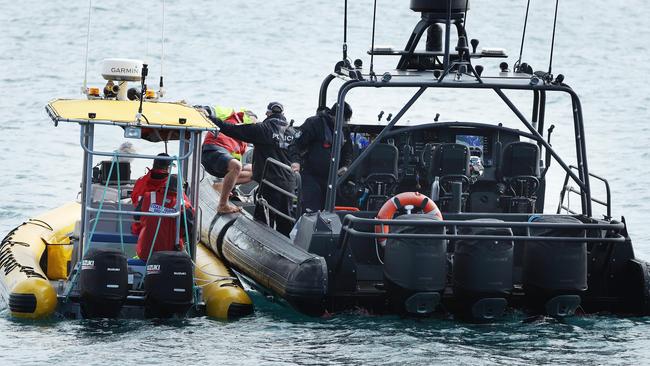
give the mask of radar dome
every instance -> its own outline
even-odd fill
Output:
[[[113,59],[104,59],[102,67],[102,75],[104,79],[116,81],[140,81],[143,61],[139,60],[131,59],[111,58]]]

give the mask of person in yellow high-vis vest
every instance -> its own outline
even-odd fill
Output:
[[[208,173],[219,178],[223,178],[223,181],[215,185],[215,189],[220,190],[220,197],[217,209],[218,213],[224,214],[238,212],[240,208],[229,203],[228,199],[232,190],[236,184],[244,184],[250,182],[252,177],[252,168],[251,164],[242,165],[241,159],[247,148],[247,144],[239,140],[230,137],[224,134],[209,132],[206,136],[202,148],[202,164]],[[252,112],[243,110],[237,113],[233,109],[221,107],[215,108],[206,108],[207,113],[218,118],[226,123],[233,124],[247,124],[256,122],[256,117]]]

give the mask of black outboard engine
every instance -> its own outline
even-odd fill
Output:
[[[580,294],[587,289],[587,243],[578,239],[576,241],[560,242],[534,241],[528,241],[524,249],[523,284],[529,306],[535,310],[556,317],[563,317],[573,315],[581,302]],[[586,233],[581,229],[569,229],[542,228],[538,229],[531,229],[531,236],[550,236],[584,238]],[[532,222],[580,224],[579,220],[570,216],[539,216],[533,218]]]
[[[491,320],[502,315],[507,305],[507,299],[513,289],[513,256],[514,242],[510,240],[458,240],[455,244],[452,281],[457,307],[460,315],[466,317],[468,316],[475,320]],[[460,227],[459,235],[513,236],[512,230],[508,228],[478,227]],[[470,221],[480,223],[495,223],[503,221],[494,219],[478,219]]]
[[[81,301],[81,311],[84,318],[114,318],[118,316],[127,297],[129,289],[128,280],[127,260],[124,254],[114,249],[98,248],[90,248],[82,260],[79,284]]]
[[[440,303],[441,294],[445,287],[447,268],[447,241],[440,239],[423,239],[389,238],[386,243],[384,259],[384,277],[389,300],[393,309],[399,313],[408,313],[416,315],[424,315],[432,313]],[[426,227],[393,226],[390,233],[415,234],[443,234],[445,230],[441,227],[434,228]],[[402,215],[395,220],[439,220],[436,216],[424,214]]]
[[[175,315],[184,315],[189,309],[193,302],[193,278],[191,258],[185,252],[165,251],[159,251],[152,254],[147,265],[147,271],[145,279],[145,304],[147,317],[166,318]]]

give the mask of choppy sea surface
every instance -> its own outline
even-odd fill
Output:
[[[179,321],[52,321],[36,323],[10,320],[6,310],[0,310],[0,364],[276,364],[340,364],[345,365],[390,364],[424,365],[437,364],[650,364],[650,318],[582,317],[560,322],[545,319],[527,323],[515,315],[493,325],[472,325],[441,319],[416,320],[351,313],[324,319],[305,318],[254,293],[256,314],[231,324],[202,318]],[[288,117],[299,123],[315,111],[320,82],[341,57],[343,1],[243,1],[167,0],[166,5],[164,74],[169,99],[249,108],[262,114],[269,100],[284,102]],[[84,74],[88,4],[84,1],[0,0],[0,148],[1,168],[0,232],[5,233],[24,220],[75,198],[79,188],[81,160],[77,125],[54,127],[43,109],[48,100],[60,97],[78,97]],[[591,171],[607,177],[612,185],[613,217],[626,216],[637,256],[650,260],[650,237],[646,222],[650,208],[649,166],[650,154],[649,69],[650,4],[641,0],[622,1],[561,1],[553,70],[566,76],[566,80],[582,98]],[[93,2],[87,79],[93,86],[102,86],[100,60],[110,57],[142,58],[150,62],[152,79],[157,79],[161,69],[161,1],[134,1]],[[518,57],[526,0],[475,0],[468,18],[469,37],[481,39],[481,46],[506,48],[511,66]],[[516,122],[493,93],[426,93],[422,102],[406,115],[404,122],[426,121],[439,112],[442,120],[493,121],[511,125]],[[547,69],[555,1],[532,2],[523,59],[538,69]],[[377,13],[377,44],[403,47],[418,17],[404,1],[380,1]],[[350,1],[349,45],[351,57],[370,61],[366,53],[371,42],[372,0]],[[547,124],[555,123],[554,145],[567,161],[573,161],[573,134],[570,105],[566,97],[550,96]],[[351,94],[356,121],[372,123],[381,109],[395,114],[410,95],[375,92]],[[555,208],[563,174],[556,166],[550,173],[546,208]],[[107,132],[96,144],[109,151],[120,144],[121,136]],[[509,93],[525,113],[530,116],[530,97]],[[378,70],[391,69],[397,60],[375,59]],[[485,62],[486,73],[496,73],[497,63]],[[156,151],[160,146],[144,146],[144,150]],[[145,171],[143,166],[133,170],[135,174]]]

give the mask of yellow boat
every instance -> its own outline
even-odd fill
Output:
[[[0,244],[0,296],[8,305],[11,315],[18,318],[41,319],[56,314],[65,318],[98,317],[137,318],[205,315],[220,319],[233,319],[252,313],[253,302],[228,267],[200,242],[200,228],[189,224],[191,210],[184,205],[185,199],[179,199],[177,204],[160,210],[138,211],[131,203],[131,192],[135,183],[130,177],[130,159],[160,159],[174,161],[177,166],[176,186],[171,186],[171,192],[185,192],[192,207],[198,207],[200,181],[201,133],[217,129],[199,110],[182,103],[169,103],[146,98],[142,92],[137,100],[124,100],[125,90],[102,97],[90,87],[85,100],[54,100],[45,107],[56,126],[61,122],[75,123],[81,127],[80,143],[85,156],[80,199],[26,221],[7,234]],[[96,125],[116,126],[124,129],[125,138],[155,142],[179,141],[177,154],[166,157],[136,154],[129,151],[97,151],[93,146]],[[134,257],[138,237],[130,232],[135,215],[157,217],[159,222],[147,262]],[[162,251],[156,249],[159,226],[163,219],[175,227],[175,248],[185,248],[179,251]],[[126,88],[126,81],[134,81],[132,69],[147,68],[139,61],[121,59],[120,64],[129,63],[131,75],[111,74],[109,82],[119,81],[119,88]],[[169,202],[170,183],[166,183],[164,194]],[[201,224],[200,209],[196,222]]]

